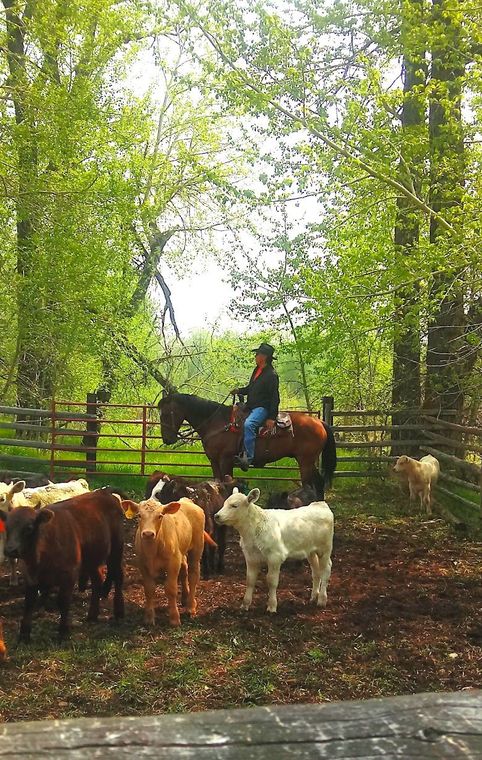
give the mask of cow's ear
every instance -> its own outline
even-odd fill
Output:
[[[177,512],[180,508],[182,503],[178,502],[171,502],[164,507],[163,514],[173,514]]]
[[[248,502],[255,502],[259,499],[260,495],[260,491],[258,488],[254,488],[249,492],[247,496]]]
[[[122,500],[121,505],[127,519],[133,519],[136,514],[137,516],[139,509],[139,505],[135,502],[131,500]]]
[[[26,486],[26,482],[22,480],[20,480],[11,486],[10,490],[10,494],[12,495],[16,493],[20,493]]]
[[[52,520],[55,516],[53,511],[45,508],[40,510],[36,518],[37,525],[46,524]]]

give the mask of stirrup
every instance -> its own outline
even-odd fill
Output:
[[[249,469],[249,461],[245,453],[241,456],[237,455],[234,458],[234,465],[240,468],[242,471],[247,472]]]

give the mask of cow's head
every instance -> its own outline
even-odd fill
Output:
[[[6,512],[12,510],[14,506],[18,506],[15,502],[15,495],[21,493],[25,487],[25,481],[21,480],[13,484],[8,484],[0,483],[0,509]]]
[[[161,493],[164,489],[166,485],[171,482],[171,478],[167,473],[163,473],[153,488],[150,498],[154,498],[158,500],[156,501],[162,502]]]
[[[159,504],[155,499],[149,499],[139,503],[129,500],[122,501],[122,506],[127,517],[131,519],[137,515],[139,519],[138,533],[143,542],[152,542],[156,537],[161,527],[162,521],[165,515],[174,514],[180,509],[181,505],[179,502],[172,502],[166,505]]]
[[[401,455],[397,460],[393,468],[395,472],[402,472],[406,471],[408,464],[409,466],[410,458],[405,455]]]
[[[171,445],[175,443],[178,439],[178,435],[181,425],[185,418],[185,413],[181,409],[176,397],[168,395],[162,398],[158,405],[160,415],[161,427],[161,433],[164,444]]]
[[[233,493],[225,502],[221,510],[215,514],[214,519],[219,524],[232,525],[235,527],[239,526],[246,518],[250,504],[256,502],[260,496],[260,490],[257,488],[251,490],[247,496],[239,492],[237,488],[234,488]]]
[[[6,556],[10,558],[25,558],[34,552],[38,539],[44,527],[55,517],[54,512],[48,509],[33,509],[29,507],[19,507],[14,509],[8,514],[6,526],[7,530]]]
[[[168,483],[167,483],[160,494],[159,490],[155,495],[154,489],[152,496],[162,503],[165,504],[178,501],[182,498],[194,499],[197,495],[196,489],[186,484],[175,479],[173,479]]]

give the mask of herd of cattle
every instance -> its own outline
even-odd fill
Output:
[[[58,589],[57,601],[60,614],[59,639],[69,636],[69,614],[74,587],[85,590],[90,582],[91,592],[88,621],[98,620],[100,602],[114,587],[113,614],[116,621],[124,616],[123,579],[124,519],[139,516],[135,542],[136,563],[141,573],[145,594],[145,620],[148,625],[155,622],[155,592],[157,580],[164,573],[170,625],[180,625],[177,597],[179,580],[181,585],[181,604],[191,616],[196,613],[196,590],[202,570],[205,579],[213,572],[223,573],[227,526],[233,526],[240,535],[240,543],[246,562],[246,589],[241,609],[249,610],[256,581],[261,568],[267,565],[268,612],[277,611],[277,590],[281,564],[288,559],[308,560],[312,575],[311,601],[321,607],[326,606],[334,527],[333,513],[312,484],[305,484],[297,491],[270,496],[266,509],[256,505],[261,493],[257,487],[247,493],[246,483],[227,477],[224,482],[190,483],[184,478],[157,471],[148,479],[144,500],[139,503],[127,498],[116,489],[104,488],[91,491],[85,478],[56,484],[41,477],[29,481],[0,482],[0,563],[7,557],[10,564],[10,584],[18,584],[18,561],[25,581],[25,600],[18,641],[29,642],[33,613],[39,594],[45,599],[52,589]],[[429,511],[431,487],[438,477],[439,463],[432,457],[424,457],[420,462],[404,456],[399,458],[394,469],[406,475],[412,498],[418,497]],[[0,660],[6,655],[0,639]]]

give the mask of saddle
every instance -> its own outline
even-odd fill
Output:
[[[275,425],[271,430],[262,425],[258,430],[257,437],[261,438],[288,434],[293,435],[293,429],[292,420],[290,414],[286,412],[279,412],[275,421]],[[244,422],[249,413],[246,408],[246,405],[242,403],[233,404],[231,419],[227,429],[238,434],[242,432],[244,426]]]

